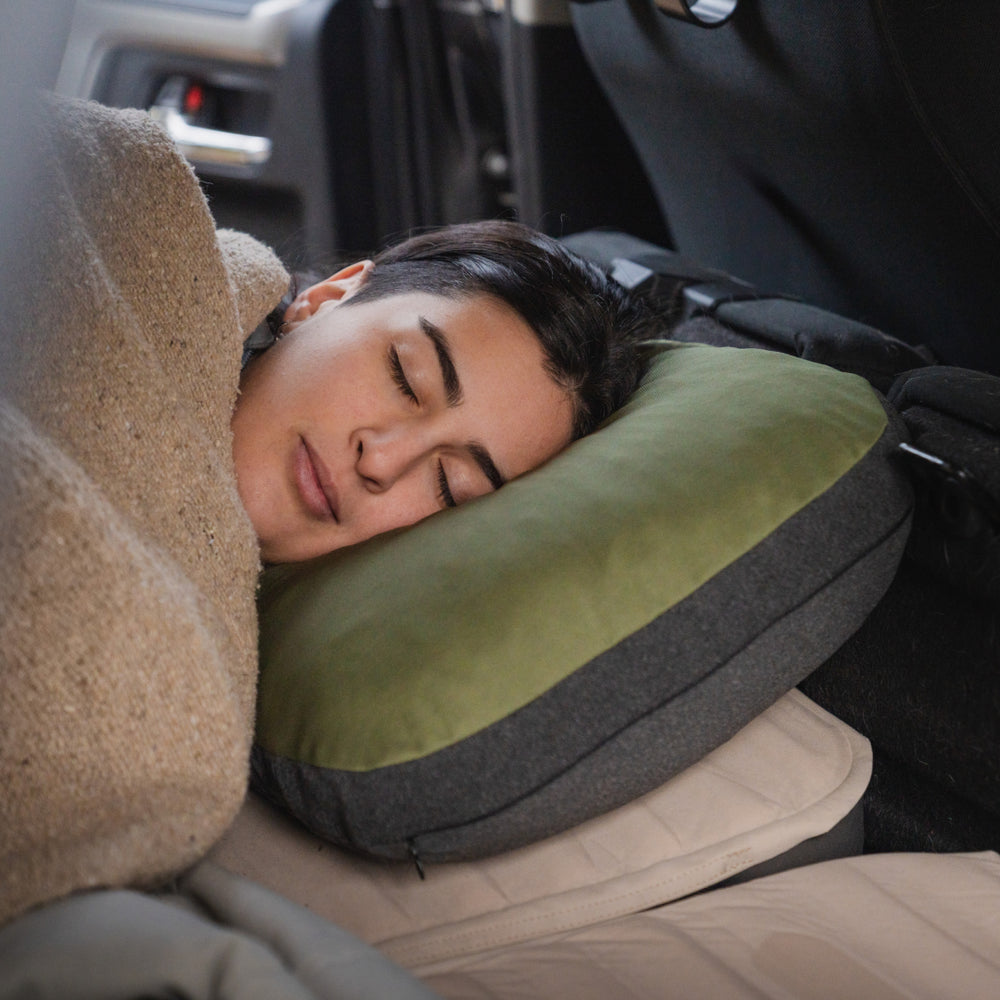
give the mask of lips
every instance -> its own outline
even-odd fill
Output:
[[[295,456],[294,475],[299,494],[310,513],[323,520],[332,520],[339,523],[336,489],[325,475],[320,461],[304,439],[300,438]]]

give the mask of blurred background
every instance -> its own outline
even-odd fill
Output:
[[[267,242],[293,267],[344,253],[367,252],[417,228],[486,217],[516,217],[556,236],[603,224],[662,241],[667,235],[649,185],[578,46],[566,0],[509,3],[493,0],[76,0],[67,30],[65,14],[46,38],[69,40],[51,83],[61,92],[114,105],[151,109],[172,132],[196,168],[218,223],[250,232]]]

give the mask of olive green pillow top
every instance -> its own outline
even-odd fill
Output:
[[[254,771],[256,786],[322,836],[370,853],[401,857],[423,838],[425,857],[457,857],[490,852],[562,828],[664,779],[722,741],[831,653],[858,625],[891,578],[905,533],[910,499],[889,455],[896,442],[895,427],[870,385],[856,377],[775,353],[664,343],[636,395],[602,429],[497,493],[414,526],[306,564],[270,568],[259,593],[261,666]],[[715,705],[727,672],[755,687],[720,713]],[[705,712],[684,722],[678,714],[697,688],[704,687]],[[591,764],[616,787],[586,792]],[[763,652],[762,636],[783,650],[784,663]],[[632,754],[643,757],[624,779],[617,767]],[[821,596],[833,586],[835,609],[825,612]],[[667,742],[656,737],[657,719],[673,733]],[[670,759],[649,760],[650,744]],[[864,565],[864,586],[853,580]]]

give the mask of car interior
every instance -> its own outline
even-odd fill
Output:
[[[952,5],[870,0],[62,0],[41,6],[14,0],[0,16],[9,55],[1,86],[0,275],[13,326],[0,340],[5,506],[0,765],[8,795],[0,847],[0,996],[548,998],[994,996],[1000,986],[1000,206],[999,12],[989,0]],[[600,430],[495,496],[330,558],[262,570],[232,495],[216,482],[229,460],[225,380],[248,336],[284,293],[290,272],[339,266],[433,227],[484,219],[515,219],[553,237],[652,306],[661,331],[640,389]]]

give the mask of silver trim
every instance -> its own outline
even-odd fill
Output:
[[[254,166],[267,162],[271,154],[271,141],[266,138],[227,132],[191,125],[176,108],[155,104],[149,110],[150,116],[163,125],[184,156],[196,164],[239,166]]]
[[[77,0],[69,39],[56,85],[57,92],[80,97],[92,96],[101,64],[109,52],[122,47],[149,48],[187,55],[195,55],[260,66],[280,67],[285,63],[289,25],[294,12],[310,0],[259,0],[244,17],[145,4],[131,0]]]

